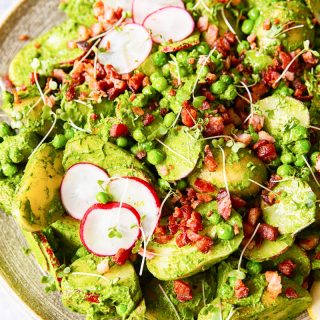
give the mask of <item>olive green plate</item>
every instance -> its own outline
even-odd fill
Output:
[[[84,319],[82,317],[70,312],[63,307],[58,293],[54,293],[46,294],[40,280],[43,274],[32,255],[25,255],[23,250],[27,245],[18,227],[13,219],[0,212],[0,279],[0,287],[4,287],[20,304],[34,319],[55,320],[63,320]],[[34,37],[47,30],[64,19],[64,15],[57,10],[59,0],[22,0],[0,27],[0,74],[5,75],[10,61],[18,51],[25,44],[18,40],[20,34],[25,34]],[[303,317],[300,319],[308,319],[308,317]]]

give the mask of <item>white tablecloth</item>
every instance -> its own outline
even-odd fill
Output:
[[[17,299],[6,285],[0,281],[0,320],[31,320],[31,318],[19,303]],[[15,4],[19,0],[0,0],[0,21],[6,16],[8,12]]]

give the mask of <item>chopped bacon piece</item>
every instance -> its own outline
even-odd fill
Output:
[[[155,119],[155,117],[151,114],[147,113],[144,117],[143,121],[143,125],[146,126],[152,125],[151,124]]]
[[[204,36],[205,41],[209,44],[209,46],[213,48],[218,37],[219,29],[213,24],[209,24],[207,31]]]
[[[259,229],[258,228],[258,233],[262,238],[263,239],[269,240],[271,241],[275,241],[278,237],[279,233],[278,228],[277,228],[265,223],[261,223]]]
[[[98,303],[96,304],[100,303],[99,296],[100,295],[96,294],[88,292],[89,293],[86,293],[85,297],[85,301],[92,303]]]
[[[187,230],[186,233],[189,240],[194,243],[200,240],[202,240],[200,239],[204,236],[198,234],[195,232],[191,230]]]
[[[110,132],[110,136],[114,138],[122,137],[123,136],[127,136],[129,134],[129,130],[127,126],[125,124],[121,124],[115,124],[111,127]]]
[[[261,131],[264,125],[264,118],[265,117],[254,114],[249,118],[249,125],[252,125],[253,129],[257,132]]]
[[[147,156],[147,154],[145,150],[141,150],[137,152],[136,157],[137,159],[141,160]]]
[[[241,198],[237,196],[233,195],[231,195],[232,208],[233,206],[235,209],[239,209],[246,206],[247,204],[247,202]]]
[[[211,150],[209,145],[206,145],[205,148],[205,154],[204,163],[207,168],[210,172],[214,172],[216,169],[218,165],[213,156],[213,154]]]
[[[171,234],[176,234],[178,232],[179,226],[175,217],[173,216],[175,215],[171,215],[169,218],[168,223],[168,228]]]
[[[207,137],[213,137],[218,135],[222,135],[224,130],[224,121],[222,117],[216,117],[212,116],[207,119],[209,120],[207,126],[205,127],[204,134]]]
[[[261,215],[261,209],[257,207],[255,208],[251,208],[249,211],[247,218],[248,223],[252,226],[254,227],[257,223]]]
[[[264,31],[265,30],[270,30],[271,27],[271,23],[270,19],[266,19],[263,24]]]
[[[178,247],[182,247],[187,245],[190,242],[186,232],[183,232],[179,233],[176,237],[176,243]]]
[[[269,142],[273,144],[275,143],[275,140],[271,135],[264,131],[260,131],[258,132],[259,138],[259,140],[264,140]]]
[[[213,244],[213,240],[207,236],[202,236],[200,240],[196,241],[195,246],[196,244],[197,249],[203,253],[208,253],[211,248]]]
[[[240,142],[247,146],[251,143],[252,139],[251,135],[246,133],[241,133],[243,134],[240,134],[235,137],[236,141]]]
[[[298,294],[295,289],[294,289],[290,287],[286,289],[285,294],[287,298],[291,299],[295,299],[299,297]]]
[[[119,265],[123,265],[129,258],[131,252],[128,250],[122,248],[120,249],[119,249],[117,253],[112,257],[112,261]]]
[[[314,65],[318,63],[319,59],[314,56],[310,51],[308,51],[302,55],[302,57],[304,61],[305,62],[309,64]]]
[[[128,87],[134,92],[138,92],[142,87],[142,84],[145,77],[146,76],[142,73],[140,72],[135,74],[129,79],[128,83]]]
[[[318,170],[316,171],[320,173],[320,155],[319,155],[316,160],[315,169]]]
[[[194,183],[195,188],[201,192],[214,192],[216,189],[211,183],[199,178],[198,177]]]
[[[175,280],[174,283],[174,291],[176,295],[176,297],[180,302],[189,301],[193,299],[192,290],[191,286],[187,283],[185,281],[179,280]]]
[[[204,203],[212,201],[212,199],[213,199],[211,195],[207,194],[200,193],[196,193],[196,195],[197,199],[201,202],[206,202]]]
[[[76,86],[73,85],[69,86],[69,87],[66,92],[66,97],[67,101],[72,101],[76,96],[76,92],[75,87]]]
[[[316,260],[320,260],[320,252],[318,252],[317,254],[316,252],[314,259]]]
[[[209,20],[207,16],[204,16],[200,17],[197,23],[197,27],[200,32],[204,32],[208,30],[209,24]]]
[[[249,288],[244,284],[242,280],[238,279],[237,281],[236,279],[234,290],[235,290],[235,294],[236,298],[240,299],[248,297],[249,293]]]
[[[186,227],[195,232],[199,232],[199,231],[203,230],[202,219],[202,218],[199,212],[193,211],[191,215],[190,219],[187,220],[187,222]]]
[[[307,237],[309,238],[299,240],[299,246],[308,251],[309,251],[315,248],[319,243],[319,237],[315,235],[311,235]]]
[[[281,294],[282,290],[281,277],[276,271],[267,271],[265,274],[266,280],[268,283],[267,290],[273,299],[276,299],[279,294]]]
[[[54,69],[53,72],[53,78],[54,78],[61,83],[65,82],[65,80],[67,76],[67,74],[63,71],[65,70],[59,69]]]
[[[278,270],[284,275],[288,277],[291,277],[297,265],[294,263],[293,263],[291,259],[288,259],[282,262],[278,265]]]
[[[243,228],[244,234],[246,238],[250,238],[252,235],[254,231],[254,227],[250,224],[248,222],[244,222],[243,224]]]
[[[189,127],[193,127],[196,123],[197,116],[197,112],[196,109],[191,106],[186,102],[187,103],[183,103],[183,108],[181,114],[182,122],[185,126]]]
[[[217,197],[218,205],[218,213],[222,216],[224,220],[228,220],[230,218],[232,207],[232,203],[229,195],[226,190],[220,190]]]

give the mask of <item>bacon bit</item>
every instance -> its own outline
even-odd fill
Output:
[[[195,58],[191,58],[193,57],[189,58],[188,58],[187,62],[189,62],[187,63],[191,65],[195,64],[196,61]]]
[[[254,114],[250,117],[249,121],[249,125],[252,125],[253,129],[257,132],[261,131],[264,125],[264,118],[265,117]]]
[[[265,274],[266,280],[268,283],[267,290],[270,294],[273,299],[276,299],[278,295],[282,293],[281,276],[275,271],[267,271]]]
[[[276,199],[275,198],[275,194],[273,193],[271,193],[265,190],[263,190],[262,193],[261,198],[262,196],[263,201],[270,206],[274,204]]]
[[[252,44],[255,43],[257,36],[254,34],[250,34],[247,38],[247,41],[250,43],[248,44]]]
[[[240,233],[240,229],[238,225],[236,224],[235,223],[233,230],[234,230],[234,234],[237,235]]]
[[[224,125],[224,121],[222,117],[221,116],[217,117],[211,116],[207,119],[209,120],[207,125],[204,131],[204,136],[209,137],[213,137],[218,135],[222,135],[224,131],[225,126]]]
[[[206,167],[210,172],[214,172],[217,169],[218,165],[214,158],[214,157],[209,145],[206,145],[204,150],[205,152],[204,163]]]
[[[307,52],[303,54],[302,53],[302,57],[304,61],[305,62],[312,65],[316,65],[318,63],[319,59],[314,56],[309,50],[308,52]]]
[[[259,140],[264,140],[269,142],[273,144],[275,143],[275,140],[271,135],[264,131],[260,131],[258,132]]]
[[[66,92],[66,97],[67,101],[72,101],[76,96],[76,92],[75,87],[76,86],[73,85],[69,86],[69,87]]]
[[[181,302],[189,301],[193,299],[192,290],[191,286],[187,283],[181,280],[175,280],[174,283],[174,291],[176,295],[176,298]]]
[[[316,260],[320,260],[320,252],[318,252],[317,254],[316,252],[314,259]]]
[[[240,142],[247,146],[252,142],[252,138],[250,134],[244,133],[237,135],[235,138],[236,141],[239,142]]]
[[[307,237],[309,238],[299,240],[299,246],[306,250],[307,251],[313,250],[319,243],[319,237],[315,235],[311,235]]]
[[[209,252],[209,251],[213,245],[213,240],[207,236],[202,236],[200,240],[196,241],[196,243],[195,244],[198,250],[205,254]]]
[[[249,288],[244,284],[242,280],[238,279],[237,279],[235,283],[235,288],[234,286],[235,294],[236,298],[240,299],[248,297],[249,293]]]
[[[128,86],[132,91],[136,93],[137,92],[142,88],[142,84],[145,77],[144,73],[138,72],[131,77],[128,82]]]
[[[137,152],[136,157],[137,159],[141,160],[147,156],[147,155],[146,151],[142,150],[142,151]]]
[[[90,28],[90,33],[92,37],[96,37],[96,36],[101,34],[104,30],[104,28],[102,24],[98,22],[98,23],[93,24]]]
[[[95,2],[95,3],[93,7],[93,12],[95,17],[103,16],[104,14],[104,2],[102,1],[99,1]]]
[[[129,130],[127,126],[125,124],[121,124],[115,124],[111,127],[110,132],[110,136],[114,138],[122,137],[123,136],[127,136],[129,134]]]
[[[48,105],[51,109],[55,106],[56,102],[55,97],[54,95],[49,95],[51,96],[45,96],[45,101],[46,105]]]
[[[168,93],[170,96],[176,96],[176,90],[172,89],[170,89]]]
[[[198,212],[194,211],[193,211],[191,215],[190,219],[187,220],[186,227],[195,232],[198,232],[203,230],[202,219],[201,215]]]
[[[81,41],[85,41],[89,39],[90,37],[90,30],[86,27],[82,25],[83,26],[80,26],[78,30],[79,40]]]
[[[288,299],[295,299],[299,297],[298,294],[295,289],[294,289],[290,287],[286,289],[285,294]]]
[[[231,195],[232,208],[233,206],[235,209],[239,209],[245,207],[247,204],[247,202],[241,198],[237,196],[233,195]]]
[[[196,123],[195,121],[197,120],[197,113],[196,109],[191,106],[190,106],[188,102],[184,102],[183,104],[183,108],[181,114],[182,122],[185,126],[189,127],[193,127]]]
[[[28,41],[30,38],[30,36],[26,34],[23,34],[19,35],[19,40],[22,41]]]
[[[200,240],[201,240],[202,236],[191,230],[186,230],[186,234],[188,239],[192,242],[195,243]]]
[[[85,301],[92,303],[96,303],[96,304],[100,303],[99,297],[101,297],[97,294],[91,293],[86,293],[85,298],[84,297]]]
[[[40,49],[41,47],[41,43],[40,45],[37,41],[34,45],[34,46],[36,49]]]
[[[288,277],[291,277],[297,265],[294,263],[293,263],[291,259],[288,259],[282,262],[278,265],[278,270],[284,275]]]
[[[201,16],[198,21],[197,23],[197,27],[200,32],[204,32],[208,30],[209,26],[209,20],[207,16]]]
[[[218,194],[217,196],[218,206],[218,213],[222,216],[224,220],[229,220],[230,216],[231,216],[232,204],[230,197],[227,191],[223,189],[221,189]]]
[[[320,173],[320,154],[317,158],[315,168],[317,171],[318,172]]]
[[[119,265],[123,265],[129,258],[130,254],[130,250],[127,250],[122,248],[120,249],[119,249],[117,253],[112,257],[112,261]]]
[[[145,114],[143,121],[143,125],[146,126],[148,126],[152,124],[152,123],[155,119],[155,118],[152,114],[146,113],[148,114]]]
[[[144,113],[145,113],[143,109],[139,107],[132,107],[132,110],[135,115],[140,116],[144,115]]]
[[[243,231],[246,238],[250,238],[254,232],[254,226],[253,226],[247,222],[244,222],[243,225]]]
[[[186,232],[183,232],[179,233],[176,237],[176,243],[179,248],[183,247],[189,244],[190,241],[189,240],[187,236],[187,233]]]
[[[58,82],[63,83],[65,82],[67,75],[64,71],[65,70],[59,69],[54,69],[53,72],[53,78],[55,78]]]
[[[254,227],[258,222],[259,219],[261,215],[261,209],[258,207],[254,208],[251,208],[249,211],[247,218],[248,223],[252,226]]]
[[[201,202],[205,202],[206,203],[212,201],[213,197],[211,195],[207,194],[200,193],[196,193],[196,195],[197,199]]]
[[[265,30],[270,30],[271,26],[271,24],[270,19],[266,19],[263,24],[264,31]]]
[[[145,76],[142,82],[142,86],[145,87],[150,85],[151,83],[148,76]],[[124,78],[123,80],[125,80]]]
[[[207,192],[214,192],[216,189],[211,183],[199,178],[198,177],[194,183],[195,188],[199,191],[202,192],[206,193]]]
[[[274,241],[278,238],[279,232],[277,227],[274,227],[268,224],[262,223],[259,228],[258,230],[258,234],[260,235],[262,239],[265,239],[270,241]]]
[[[204,36],[205,41],[208,43],[211,48],[213,48],[218,37],[219,31],[219,29],[213,24],[209,24],[209,25],[206,32]]]
[[[274,144],[269,142],[266,140],[259,140],[253,147],[253,149],[256,150],[256,151],[258,158],[265,162],[269,163],[277,158],[277,152]]]

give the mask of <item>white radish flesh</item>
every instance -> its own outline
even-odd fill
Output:
[[[90,252],[98,256],[113,256],[121,249],[129,250],[133,247],[136,241],[140,236],[141,232],[139,228],[140,224],[140,219],[139,215],[135,209],[124,203],[112,202],[107,204],[96,204],[88,209],[81,223],[80,232],[81,241]],[[116,230],[117,235],[111,234],[112,230]]]
[[[117,8],[122,8],[124,12],[132,12],[132,10],[133,0],[105,0],[104,3],[105,8],[109,7],[115,10],[119,9]]]
[[[157,225],[159,218],[159,211],[161,203],[155,191],[151,185],[145,181],[141,179],[133,177],[124,177],[111,181],[108,187],[108,191],[113,197],[114,201],[124,202],[130,205],[136,209],[140,215],[142,227],[147,238],[153,234],[154,230]]]
[[[105,181],[109,180],[109,176],[102,168],[90,163],[78,163],[69,168],[65,175],[61,184],[60,192],[63,205],[69,215],[76,219],[81,220],[88,208],[97,203],[96,196],[102,189],[98,182],[101,181]]]
[[[145,28],[149,30],[151,34],[153,41],[157,43],[161,43],[171,41],[175,42],[180,41],[188,37],[193,31],[195,27],[194,21],[191,15],[185,10],[178,7],[166,7],[155,12],[151,14],[145,19],[144,24]]]
[[[143,26],[136,24],[130,23],[113,30],[104,37],[100,43],[99,48],[105,49],[107,52],[98,52],[98,58],[99,62],[104,65],[111,65],[121,74],[129,73],[138,67],[149,55],[152,49],[152,41],[149,33]]]
[[[134,22],[142,24],[147,16],[152,13],[162,8],[164,8],[170,6],[174,6],[182,8],[184,8],[184,6],[183,1],[179,0],[133,0],[133,8],[132,10]]]

